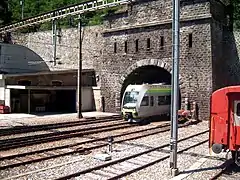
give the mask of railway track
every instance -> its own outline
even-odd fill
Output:
[[[49,142],[56,141],[69,138],[72,138],[95,133],[99,133],[124,128],[129,128],[137,125],[132,124],[127,123],[129,122],[121,121],[116,122],[118,123],[99,126],[82,128],[78,129],[61,131],[59,132],[54,132],[37,135],[27,136],[23,137],[0,140],[0,150],[10,150],[8,149],[23,147],[36,144]]]
[[[83,170],[80,171],[75,173],[60,177],[59,177],[54,180],[64,180],[83,175],[86,177],[94,177],[98,176],[98,178],[110,180],[112,180],[120,178],[145,168],[162,161],[163,161],[171,156],[170,155],[164,155],[163,157],[160,153],[158,156],[159,149],[160,151],[161,149],[169,146],[169,144],[166,144],[159,146],[133,155],[122,158],[100,165]],[[200,142],[178,151],[178,153],[182,153],[190,149],[198,146],[207,142],[208,142],[208,139],[207,139]],[[209,131],[207,130],[196,134],[179,140],[178,143],[206,133]],[[154,155],[150,154],[154,151]],[[117,174],[116,170],[120,170]],[[171,152],[169,151],[168,150],[168,154]],[[166,150],[163,151],[166,152]],[[120,164],[123,163],[125,164]]]
[[[70,174],[61,177],[57,176],[56,180],[63,180],[72,178],[80,176],[80,178],[83,177],[83,179],[88,179],[88,177],[99,179],[109,179],[107,180],[117,179],[123,177],[127,175],[145,168],[154,164],[165,160],[165,159],[169,158],[169,150],[165,150],[162,148],[168,147],[170,143],[168,143],[147,150],[145,151],[121,158],[105,163],[95,166]],[[61,166],[62,165],[58,165],[58,166],[41,169],[39,169],[35,171],[31,171],[23,174],[19,174],[15,176],[6,178],[7,179],[12,179],[26,176],[30,176],[36,173]],[[189,146],[188,147],[184,147],[184,149],[179,150],[178,153],[183,153],[183,152],[207,142],[209,140],[207,139]],[[208,130],[195,134],[184,138],[183,138],[178,141],[179,143],[200,135],[204,134],[208,132]],[[162,154],[162,150],[164,153],[166,154]]]
[[[54,147],[55,148],[47,148],[30,152],[26,153],[18,154],[10,156],[2,157],[1,156],[0,161],[9,160],[13,159],[11,160],[15,161],[16,159],[20,162],[11,163],[11,161],[8,165],[7,162],[4,166],[0,166],[0,170],[16,167],[22,165],[28,164],[45,160],[53,158],[57,158],[57,157],[69,155],[75,153],[82,153],[95,149],[103,147],[109,145],[106,141],[108,137],[102,137],[104,138],[99,138],[91,140],[84,141],[67,145]],[[170,130],[170,125],[171,124],[167,123],[161,126],[152,128],[147,128],[149,129],[135,131],[131,132],[121,133],[118,134],[113,136],[115,140],[114,139],[114,143],[120,143],[129,140],[137,139],[138,138],[143,138],[141,137],[152,135]],[[38,158],[37,156],[42,153],[46,153],[45,157],[39,156]],[[35,158],[33,160],[32,157],[34,154]],[[98,142],[98,144],[92,144],[95,143]],[[144,134],[139,134],[139,133],[143,133]],[[135,133],[135,136],[131,136],[134,135]],[[81,147],[84,146],[85,148]]]
[[[119,116],[117,115],[115,116],[106,117],[92,118],[88,118],[85,120],[80,120],[68,122],[54,123],[48,124],[34,125],[28,126],[30,125],[18,126],[17,126],[5,129],[1,129],[0,133],[0,137],[1,136],[13,135],[18,134],[32,132],[47,130],[49,130],[59,128],[71,127],[79,125],[84,125],[95,124],[100,123],[114,121],[121,120],[123,119]]]
[[[226,180],[224,179],[229,180],[235,180],[240,179],[240,167],[239,167],[234,163],[232,159],[229,159],[219,166],[220,170],[215,173],[210,179],[211,180]]]
[[[89,140],[84,141],[67,145],[48,148],[43,149],[29,152],[3,157],[0,158],[0,162],[5,160],[5,162],[4,166],[0,166],[0,170],[4,170],[4,169],[16,167],[22,165],[30,164],[32,163],[50,159],[69,155],[76,153],[85,153],[90,151],[94,149],[100,148],[109,145],[106,141],[108,137],[102,137],[104,138],[100,138]],[[164,123],[164,124],[151,128],[129,132],[115,134],[113,137],[115,139],[113,143],[122,143],[122,142],[140,138],[168,131],[170,130],[170,123]],[[188,124],[181,124],[180,123],[179,128],[188,126]]]

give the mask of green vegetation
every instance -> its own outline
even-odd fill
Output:
[[[234,14],[233,12],[233,15],[234,29],[238,29],[239,31],[240,27],[240,1],[238,0],[232,0],[233,10]]]
[[[0,0],[0,26],[1,26],[14,22],[20,21],[22,18],[22,8],[23,10],[23,16],[24,18],[28,18],[34,16],[63,7],[84,2],[87,0]],[[84,26],[85,25],[97,25],[102,24],[104,16],[110,13],[116,12],[115,11],[119,8],[117,7],[113,7],[115,8],[110,8],[93,12],[86,13],[82,18]],[[78,22],[77,23],[76,17],[73,17],[69,16],[69,17],[59,20],[58,23],[62,27],[76,27]],[[24,32],[43,30],[51,29],[52,25],[51,26],[51,22],[49,22],[39,25],[26,29],[24,29]],[[23,9],[21,3],[21,1],[23,2]]]
[[[7,24],[11,22],[11,18],[12,14],[11,13],[8,9],[8,0],[0,0],[0,26]]]
[[[24,19],[29,17],[38,15],[62,7],[80,3],[87,0],[0,0],[0,26],[4,25],[21,20],[22,12],[22,7],[19,1],[22,1],[24,6],[23,11]],[[115,12],[120,7],[116,7],[111,9],[96,11],[98,12],[91,12],[84,14],[83,20],[85,25],[97,25],[103,23],[103,17],[109,13]],[[240,0],[232,0],[233,8],[229,9],[234,11],[233,15],[234,25],[234,29],[240,29]],[[77,24],[76,20],[71,20],[71,16],[67,18],[63,19],[58,22],[62,27],[75,27]],[[38,25],[29,29],[30,31],[41,30],[51,29],[51,22],[39,25]]]

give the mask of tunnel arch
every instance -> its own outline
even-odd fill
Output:
[[[171,84],[171,80],[172,70],[171,66],[169,62],[171,62],[171,58],[167,58],[163,59],[145,59],[138,61],[132,65],[128,68],[126,70],[122,76],[121,77],[119,82],[120,86],[119,92],[117,92],[118,97],[118,101],[116,103],[117,108],[118,106],[118,110],[121,106],[121,101],[123,93],[126,88],[128,84],[133,83],[131,84],[152,83],[160,83]],[[179,84],[180,88],[179,97],[179,107],[180,109],[181,105],[182,96],[186,93],[184,88],[183,85],[184,84],[180,75],[179,76]],[[140,79],[139,77],[137,78],[138,75],[140,75]]]
[[[160,83],[171,84],[171,73],[169,72],[165,69],[157,66],[150,65],[146,65],[137,68],[131,72],[123,82],[122,84],[121,91],[121,98],[122,100],[122,96],[126,88],[129,84],[138,84],[149,83],[147,84]]]

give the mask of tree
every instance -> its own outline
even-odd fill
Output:
[[[28,18],[34,16],[63,7],[75,4],[79,4],[80,3],[89,0],[22,0],[24,3],[24,8],[23,12],[24,18]],[[2,12],[4,14],[0,14],[0,18],[5,16],[5,20],[3,17],[2,20],[2,24],[0,21],[0,25],[3,25],[8,24],[6,23],[12,22],[13,23],[21,20],[22,8],[20,2],[20,0],[0,0],[0,6],[4,7],[4,11],[3,9]],[[104,15],[108,14],[109,12],[113,12],[119,8],[113,7],[112,8],[101,10],[94,12],[89,12],[84,14],[83,19],[83,23],[86,25],[97,25],[102,23],[103,21]],[[33,27],[26,29],[26,28],[21,32],[29,32],[41,30],[46,30],[51,29],[51,22],[47,22],[45,23],[40,25],[36,25]],[[76,21],[72,21],[70,15],[70,17],[63,19],[59,20],[58,24],[62,27],[70,27],[74,24],[75,28],[78,22]],[[8,9],[9,6],[9,11]]]
[[[8,0],[1,0],[0,3],[0,26],[6,25],[7,24],[11,22],[11,15],[12,15],[10,11],[9,12],[9,7]]]
[[[240,1],[238,0],[232,0],[233,12],[233,16],[234,28],[236,29],[240,29]]]

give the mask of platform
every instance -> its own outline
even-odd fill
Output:
[[[77,113],[70,113],[60,114],[54,113],[56,114],[50,113],[28,114],[21,113],[13,113],[11,114],[0,114],[0,128],[7,128],[13,126],[19,126],[37,124],[42,124],[54,122],[59,122],[74,121],[78,120],[77,115]],[[92,112],[82,112],[83,118],[102,117],[106,117],[115,115],[119,115],[117,113],[101,112],[94,111]]]

